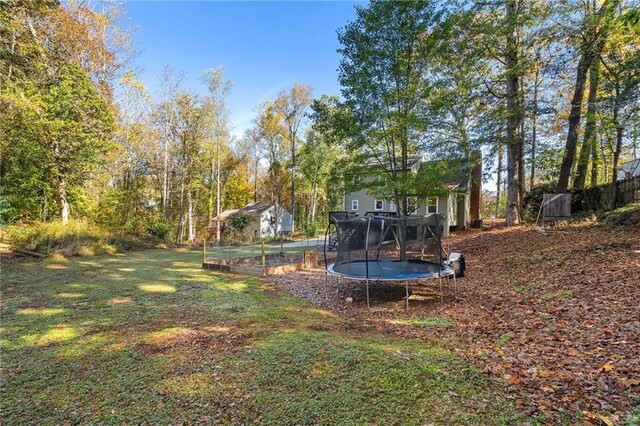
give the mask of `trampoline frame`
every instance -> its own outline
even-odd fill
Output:
[[[439,263],[425,261],[416,259],[401,261],[403,260],[368,260],[369,241],[370,227],[372,218],[378,218],[375,216],[367,216],[367,230],[365,244],[365,260],[357,260],[344,262],[341,264],[358,263],[365,263],[365,276],[360,275],[348,274],[335,270],[336,263],[328,264],[326,254],[326,240],[325,245],[324,254],[326,267],[324,288],[325,298],[328,298],[328,275],[336,276],[336,291],[339,291],[339,281],[341,277],[350,280],[365,281],[367,306],[370,310],[370,296],[369,281],[404,281],[405,287],[405,310],[408,310],[409,298],[409,290],[408,281],[413,280],[418,281],[424,279],[437,277],[441,304],[443,301],[443,294],[442,277],[446,277],[453,276],[454,286],[454,291],[457,291],[456,275],[454,270],[442,260],[441,237],[438,238],[440,249]],[[390,262],[424,263],[438,267],[438,272],[432,272],[424,274],[412,274],[415,276],[371,276],[369,273],[369,265],[378,262]],[[388,220],[388,217],[379,217],[378,219]],[[325,236],[325,241],[329,232],[328,227]],[[428,227],[434,238],[436,237]],[[437,218],[435,223],[438,224]],[[380,246],[383,238],[381,238]]]

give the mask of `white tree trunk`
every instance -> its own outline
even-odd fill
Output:
[[[68,224],[69,218],[69,204],[67,198],[66,183],[63,177],[59,179],[59,184],[58,188],[61,207],[61,218],[63,226]]]
[[[311,197],[311,221],[315,220],[316,211],[317,187],[317,182],[314,182],[312,186]]]
[[[216,195],[216,213],[217,217],[216,224],[216,239],[219,243],[220,239],[220,208],[221,204],[220,203],[220,169],[221,165],[220,154],[220,140],[218,136],[217,141],[217,147],[216,153],[217,161],[216,180],[217,184]]]
[[[193,213],[193,203],[191,190],[189,190],[187,194],[188,202],[188,242],[195,242],[195,227]]]

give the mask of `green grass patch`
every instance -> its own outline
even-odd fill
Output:
[[[571,298],[573,294],[574,293],[570,290],[559,290],[555,292],[550,292],[544,293],[542,297],[546,301],[552,300],[555,299],[564,299]]]
[[[190,424],[416,424],[518,424],[525,421],[498,387],[449,349],[414,340],[390,338],[353,331],[341,319],[256,279],[210,273],[200,268],[200,253],[190,250],[149,250],[107,257],[73,258],[12,265],[2,269],[2,297],[0,338],[3,378],[1,385],[0,411],[6,424],[166,424],[179,422]],[[430,327],[451,322],[445,317],[414,319]]]
[[[416,326],[425,327],[447,327],[452,326],[453,322],[451,318],[446,316],[436,316],[434,317],[414,317],[410,318],[410,322]]]
[[[513,336],[509,333],[504,333],[506,334],[502,334],[494,343],[494,346],[499,347],[503,347],[507,345],[513,338]]]

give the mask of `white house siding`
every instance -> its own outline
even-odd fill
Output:
[[[268,238],[277,236],[280,231],[291,232],[291,214],[289,213],[280,206],[280,216],[276,227],[272,219],[276,214],[275,205],[267,210],[263,211],[247,228],[247,234],[254,238],[259,239]]]

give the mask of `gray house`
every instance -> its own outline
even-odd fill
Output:
[[[631,161],[630,161],[620,165],[617,174],[617,181],[626,179],[640,175],[640,159],[636,159]]]
[[[292,215],[282,207],[274,204],[256,203],[252,203],[240,209],[232,209],[226,210],[220,214],[221,228],[222,232],[225,233],[225,223],[229,216],[240,211],[253,217],[254,221],[250,224],[244,232],[248,236],[256,239],[260,239],[274,237],[281,233],[287,234],[291,232]]]
[[[444,235],[449,235],[450,230],[459,230],[467,228],[480,218],[481,172],[481,163],[477,162],[472,168],[468,168],[463,178],[443,183],[443,187],[449,191],[447,195],[435,195],[420,199],[409,197],[409,204],[414,206],[413,215],[424,215],[432,213],[442,214],[449,226],[445,226]],[[343,210],[362,216],[368,213],[396,213],[398,209],[393,200],[377,198],[364,189],[358,191],[344,194],[343,203]],[[408,166],[412,172],[417,173],[426,161],[423,155],[409,157]]]

